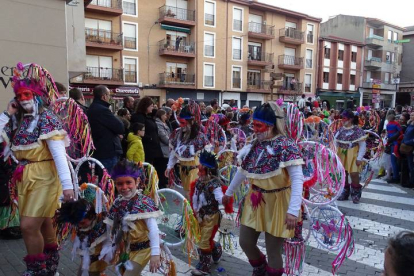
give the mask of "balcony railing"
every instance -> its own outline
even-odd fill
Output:
[[[214,76],[204,76],[204,86],[207,87],[214,87]]]
[[[381,89],[393,90],[396,89],[395,84],[393,84],[389,82],[383,82],[385,83],[380,83]],[[379,84],[378,83],[370,82],[363,82],[363,83],[362,87],[365,88],[373,88],[371,87],[375,84]]]
[[[170,40],[164,39],[160,41],[159,42],[159,50],[160,54],[168,52],[168,53],[187,54],[195,54],[195,44],[194,42],[190,42],[182,41],[178,42],[173,36]]]
[[[195,11],[193,10],[189,10],[175,7],[171,6],[166,6],[166,5],[159,8],[159,17],[162,18],[170,18],[185,21],[195,21]]]
[[[272,81],[268,80],[248,80],[247,85],[247,89],[254,90],[270,90],[270,86],[272,83]]]
[[[208,25],[214,26],[215,24],[215,15],[205,13],[205,24]]]
[[[122,34],[111,32],[113,31],[101,30],[99,29],[85,28],[85,36],[86,42],[98,43],[102,44],[115,45],[122,46]]]
[[[91,5],[95,5],[97,6],[109,8],[122,9],[122,1],[120,0],[92,0]]]
[[[313,64],[313,60],[311,59],[306,59],[306,68],[312,68]]]
[[[204,45],[204,55],[210,57],[214,57],[214,46],[208,45]]]
[[[123,1],[123,12],[124,14],[133,15],[137,15],[136,12],[136,3],[126,2],[128,1]]]
[[[96,80],[115,81],[123,81],[123,69],[108,68],[98,67],[87,67],[87,73],[84,74],[84,80]]]
[[[248,61],[253,61],[262,62],[273,63],[274,61],[274,54],[272,53],[268,53],[250,52],[249,50],[248,55]]]
[[[252,22],[249,22],[249,32],[258,34],[270,36],[274,36],[274,26],[272,26],[264,24]]]
[[[137,43],[137,39],[132,37],[124,37],[124,48],[127,49],[136,49]]]
[[[194,74],[180,73],[160,73],[159,76],[160,76],[160,80],[159,84],[163,86],[167,85],[168,86],[175,86],[173,85],[180,86],[184,85],[187,86],[191,86],[195,85],[195,76]]]
[[[302,92],[302,89],[303,83],[297,82],[295,83],[287,83],[289,84],[284,83],[282,86],[279,91],[281,92],[288,93],[298,93]],[[306,87],[306,84],[305,85]]]
[[[137,81],[137,72],[135,71],[124,71],[124,74],[125,82],[130,83],[136,83]]]
[[[310,33],[308,34],[307,35],[307,43],[313,43],[314,41],[314,35]]]
[[[283,28],[279,30],[279,36],[285,39],[286,40],[290,40],[296,41],[302,43],[304,42],[304,32],[299,31],[293,28]]]
[[[232,81],[232,88],[239,89],[241,88],[241,78],[233,78]]]
[[[243,21],[234,19],[233,22],[233,30],[238,31],[242,31],[242,22]]]
[[[241,60],[242,58],[242,54],[241,50],[237,49],[233,49],[233,59],[236,60]]]
[[[280,55],[278,58],[278,64],[283,66],[287,66],[298,67],[303,68],[303,59],[302,57],[298,57],[287,55]]]

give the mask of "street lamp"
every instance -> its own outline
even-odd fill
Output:
[[[150,36],[152,29],[154,26],[159,24],[159,23],[157,20],[151,27],[148,34],[147,45],[148,64],[147,70],[148,76],[148,85],[150,85],[150,39],[149,41],[150,37]]]

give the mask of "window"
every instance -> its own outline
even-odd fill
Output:
[[[122,9],[123,7],[123,14],[128,15],[138,16],[137,15],[137,9],[136,0],[123,0]]]
[[[314,25],[310,24],[308,24],[307,27],[307,43],[309,43],[313,44],[314,42]]]
[[[350,85],[355,85],[356,76],[354,75],[350,75]]]
[[[108,80],[112,79],[113,72],[112,65],[112,57],[101,56],[87,55],[86,58],[87,73],[85,74],[85,78],[99,78],[103,79]]]
[[[391,63],[395,63],[395,54],[393,51],[391,54]]]
[[[130,58],[124,57],[124,81],[128,83],[136,83],[138,82],[137,73],[137,59],[135,58]]]
[[[307,93],[311,92],[312,76],[311,74],[305,74],[305,92],[309,92]]]
[[[338,60],[343,61],[344,59],[344,50],[338,50]]]
[[[215,3],[213,2],[206,1],[205,0],[204,5],[205,15],[204,13],[205,20],[205,25],[211,26],[215,26]]]
[[[169,83],[194,83],[194,75],[190,74],[187,73],[187,64],[183,63],[166,62],[166,68],[165,81]]]
[[[391,52],[387,51],[386,54],[386,63],[391,63]]]
[[[249,42],[248,45],[248,60],[261,61],[263,61],[262,56],[262,45],[261,43],[253,42]]]
[[[343,74],[342,73],[338,73],[337,76],[337,84],[342,84],[342,80]]]
[[[215,57],[215,51],[214,47],[215,43],[215,35],[212,33],[205,33],[204,36],[204,56],[207,57]]]
[[[398,34],[399,33],[395,32],[393,34],[393,40],[394,42],[398,40]]]
[[[323,72],[323,82],[325,83],[329,83],[329,72]]]
[[[252,71],[248,71],[247,80],[248,89],[249,88],[259,88],[261,83],[261,73],[260,71],[256,71],[250,70]]]
[[[233,56],[233,60],[242,60],[242,51],[241,47],[242,43],[242,39],[240,38],[233,37],[232,46]]]
[[[325,47],[324,50],[324,55],[325,59],[330,59],[330,48]]]
[[[116,34],[112,33],[112,23],[111,21],[91,19],[89,18],[85,18],[85,37],[87,42],[107,43],[111,43],[111,41],[116,41],[120,38],[119,34]]]
[[[391,42],[392,42],[392,31],[389,30],[388,33],[388,41]]]
[[[124,23],[123,27],[124,41],[124,48],[127,49],[137,50],[137,25],[135,24],[128,23]]]
[[[351,55],[351,62],[356,62],[357,56],[357,52],[352,52]]]
[[[386,72],[384,75],[384,84],[389,84],[390,82],[390,73]]]
[[[243,10],[238,8],[234,8],[233,11],[233,31],[242,31],[243,23]]]
[[[241,67],[233,67],[232,70],[232,88],[237,89],[241,89]]]
[[[93,5],[97,5],[103,7],[110,7],[108,8],[112,7],[112,3],[111,2],[113,1],[109,0],[92,0],[91,4]]]
[[[307,49],[306,52],[306,68],[312,68],[313,66],[313,51],[311,49]]]
[[[214,64],[204,64],[204,87],[214,87]]]

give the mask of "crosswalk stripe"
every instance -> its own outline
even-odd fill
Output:
[[[371,184],[368,184],[367,188],[374,190],[384,191],[397,193],[406,194],[408,193],[398,188],[393,186],[389,186],[389,187],[381,185],[377,185],[373,183],[369,183]]]
[[[394,196],[379,194],[365,191],[362,195],[364,199],[365,198],[369,198],[370,199],[383,201],[388,202],[404,204],[410,205],[414,205],[414,198],[411,198]]]
[[[391,237],[402,231],[406,230],[410,230],[408,229],[407,229],[374,221],[357,217],[351,216],[346,216],[353,229],[361,230],[366,232],[385,237]]]

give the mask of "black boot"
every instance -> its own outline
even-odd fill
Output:
[[[212,253],[202,252],[204,251],[200,250],[199,261],[200,262],[196,265],[196,269],[191,271],[191,274],[195,276],[207,275],[210,274],[211,266]]]
[[[214,247],[212,251],[212,258],[214,263],[217,264],[218,264],[221,258],[222,254],[222,247],[220,243],[219,242],[215,242]]]
[[[340,201],[345,201],[349,199],[350,193],[350,188],[344,187],[344,188],[341,194],[338,198],[337,200]]]
[[[252,276],[265,276],[267,272],[266,273],[267,263],[266,256],[261,253],[260,259],[256,260],[249,260],[249,262],[252,266],[253,267],[253,271]]]
[[[46,264],[48,272],[48,275],[53,276],[56,274],[58,267],[59,262],[59,258],[58,245],[56,244],[46,244],[44,249],[44,253],[46,257]]]
[[[25,276],[51,276],[47,274],[46,261],[46,256],[42,253],[43,254],[33,255],[27,255],[24,259],[27,269],[22,275]]]
[[[362,188],[361,186],[359,187],[351,187],[351,197],[354,204],[359,204],[362,193]]]

